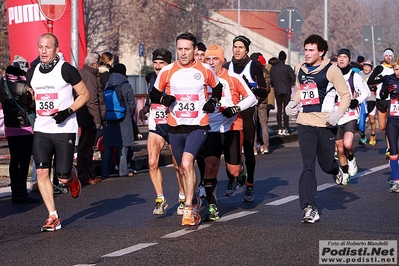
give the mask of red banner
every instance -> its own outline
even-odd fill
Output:
[[[40,11],[39,5],[37,0],[6,0],[6,7],[10,53],[10,62],[12,62],[15,55],[19,55],[25,58],[30,63],[38,57],[37,41],[41,34],[48,32],[47,23],[46,19]],[[53,22],[53,34],[58,38],[60,50],[67,62],[71,63],[71,0],[66,0],[66,9],[61,18]],[[84,24],[83,0],[78,0],[79,19],[78,17],[79,47],[79,68],[81,68],[87,53],[86,36]]]

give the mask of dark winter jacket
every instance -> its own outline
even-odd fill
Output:
[[[31,94],[27,91],[25,73],[23,70],[10,66],[6,68],[6,73],[0,81],[0,102],[1,102],[4,114],[4,123],[5,127],[21,128],[31,126],[25,112],[23,111],[17,106],[12,98],[10,98],[5,87],[5,81],[12,96],[19,105],[29,113],[35,113],[35,108],[31,106],[33,102]]]
[[[101,125],[104,120],[105,116],[105,106],[104,97],[99,78],[98,73],[98,69],[91,67],[85,65],[79,72],[89,92],[90,96],[89,100],[77,113],[77,118],[79,127],[94,127],[97,125]]]
[[[271,81],[272,85],[274,88],[275,95],[290,94],[291,94],[291,86],[295,86],[295,81],[296,79],[295,74],[291,66],[285,64],[285,62],[280,60],[277,64],[272,66],[270,73]]]
[[[126,110],[126,115],[122,121],[107,121],[107,126],[104,126],[103,131],[103,144],[107,146],[120,146],[130,147],[134,146],[134,136],[132,120],[135,113],[136,104],[134,96],[134,92],[132,87],[125,76],[119,73],[113,73],[110,78],[106,86],[112,85],[116,87],[122,91],[123,99],[125,104]]]

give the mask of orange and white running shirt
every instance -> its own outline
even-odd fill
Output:
[[[222,133],[226,132],[230,130],[243,130],[243,124],[241,116],[239,114],[234,116],[230,118],[225,117],[221,112],[228,107],[239,106],[242,112],[248,108],[256,105],[257,101],[256,97],[250,90],[241,76],[235,73],[230,72],[226,69],[223,68],[217,75],[220,81],[223,85],[222,97],[220,101],[217,106],[215,113],[209,114],[209,123],[211,128],[210,132],[218,132]]]
[[[35,99],[37,118],[36,116],[34,131],[46,133],[76,133],[78,130],[78,126],[76,117],[76,113],[74,113],[61,124],[56,124],[56,122],[52,115],[71,106],[74,102],[73,89],[71,85],[65,81],[62,75],[62,66],[65,62],[61,59],[50,73],[40,73],[39,68],[40,64],[37,65],[32,76],[31,85],[35,93]]]
[[[177,61],[162,68],[156,79],[154,86],[156,88],[161,92],[165,90],[166,95],[173,95],[177,99],[169,108],[167,121],[170,126],[189,125],[195,125],[204,126],[208,125],[209,118],[207,113],[202,110],[203,107],[207,100],[207,85],[212,88],[216,87],[219,82],[218,78],[209,65],[196,61],[188,66],[183,66]]]

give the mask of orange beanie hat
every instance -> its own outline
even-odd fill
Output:
[[[206,51],[205,52],[205,58],[209,56],[213,56],[217,57],[224,62],[224,50],[220,45],[214,44],[212,44],[208,46]]]

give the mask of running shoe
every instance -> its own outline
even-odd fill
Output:
[[[388,148],[386,149],[385,158],[388,159],[389,159],[390,155],[390,149]]]
[[[241,187],[243,187],[246,183],[247,176],[244,170],[243,171],[236,179],[236,183],[239,187],[237,187],[237,190],[240,186]]]
[[[79,179],[78,176],[76,168],[73,166],[72,165],[71,178],[70,176],[71,181],[69,182],[68,183],[70,192],[72,197],[74,198],[78,198],[81,193],[81,184]]]
[[[367,143],[367,139],[364,135],[364,138],[361,138],[360,141],[362,144],[366,144]]]
[[[337,175],[333,175],[333,178],[336,183],[337,184],[341,184],[343,180],[344,174],[341,167],[339,167],[339,171]]]
[[[376,136],[371,135],[370,138],[369,143],[371,146],[375,146],[376,144]]]
[[[199,197],[204,198],[206,198],[206,193],[204,185],[200,185],[199,188]]]
[[[289,136],[289,132],[288,129],[283,129],[282,135],[285,136]]]
[[[45,223],[41,228],[41,232],[47,231],[51,231],[60,230],[61,228],[61,222],[59,216],[58,218],[54,215],[50,215],[45,222]]]
[[[236,191],[240,186],[239,185],[236,181],[231,181],[229,180],[227,187],[225,191],[225,195],[227,196],[231,196],[231,197],[235,195]]]
[[[33,181],[35,182],[30,182],[30,191],[33,192],[39,192],[37,181]]]
[[[162,198],[157,198],[156,201],[155,207],[153,211],[153,214],[156,215],[160,215],[164,214],[165,210],[167,209],[168,205],[166,201],[167,200],[162,200]]]
[[[249,202],[253,201],[254,197],[254,190],[253,186],[247,186],[246,188],[246,192],[243,198],[244,203],[245,202]]]
[[[216,204],[209,204],[208,206],[208,210],[206,216],[205,221],[216,221],[220,219],[218,210]]]
[[[268,154],[269,152],[268,148],[263,146],[263,144],[260,149],[261,154],[263,155],[264,154]]]
[[[258,155],[258,150],[256,149],[254,149],[254,155]]]
[[[390,192],[393,193],[399,193],[399,182],[392,181],[390,182],[392,185],[391,189],[390,187]]]
[[[63,184],[64,183],[60,183],[57,185],[53,184],[53,188],[54,194],[57,194],[68,193],[68,190],[67,185]]]
[[[351,176],[355,176],[358,172],[358,167],[356,162],[356,158],[354,157],[352,161],[347,160],[348,164],[348,174]]]
[[[177,214],[178,216],[182,216],[183,215],[183,211],[185,204],[185,200],[179,199],[179,204],[177,208]]]
[[[302,221],[302,223],[315,223],[315,221],[319,220],[320,216],[319,218],[318,210],[317,209],[312,207],[313,206],[308,205],[304,210],[305,213],[304,214]]]
[[[350,182],[350,175],[347,173],[343,173],[342,181],[341,184],[345,186]]]
[[[183,226],[193,226],[197,225],[201,222],[201,218],[197,208],[194,206],[185,206],[183,210],[182,223]]]
[[[283,129],[279,129],[278,131],[278,135],[281,136],[283,136]]]

